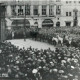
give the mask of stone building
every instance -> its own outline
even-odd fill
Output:
[[[80,26],[80,8],[79,10],[80,6],[80,1],[76,1],[76,0],[75,1],[59,0],[41,0],[43,1],[38,0],[32,1],[34,0],[29,0],[25,1],[12,1],[4,2],[6,5],[6,14],[7,26],[10,27],[14,28],[14,29],[23,27],[25,22],[25,26],[28,27],[36,27],[40,28],[45,27],[63,27],[67,26],[71,27],[76,26]]]
[[[80,6],[80,1],[79,0],[69,1],[71,0],[66,1],[68,0],[62,2],[61,12],[61,16],[60,19],[61,17],[61,22],[64,23],[60,26],[72,26],[73,27],[80,26],[80,8],[79,10]]]

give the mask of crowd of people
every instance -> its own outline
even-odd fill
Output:
[[[65,44],[67,46],[79,47],[80,49],[80,40],[79,35],[80,37],[79,31],[80,33],[79,29],[80,30],[79,28],[75,28],[74,26],[74,28],[70,28],[62,27],[63,28],[59,27],[61,28],[46,28],[36,29],[30,28],[26,28],[26,32],[25,33],[24,31],[22,28],[17,30],[14,30],[14,32],[8,31],[6,35],[6,39],[17,39],[30,38],[40,41],[46,42],[50,44],[55,45],[57,44],[56,41],[53,40],[52,42],[52,40],[53,36],[55,38],[57,38],[56,34],[59,34],[60,37],[63,38],[63,44]],[[67,37],[70,39],[65,40],[64,36],[69,36]],[[71,37],[73,39],[70,40]],[[71,42],[71,44],[68,43]],[[25,34],[24,36],[24,32]]]
[[[59,47],[54,50],[56,51],[53,51],[49,49],[45,50],[41,49],[42,50],[35,49],[31,47],[30,47],[26,49],[23,46],[23,49],[18,49],[20,48],[13,45],[12,44],[7,42],[3,43],[0,43],[1,47],[0,45],[0,77],[4,77],[13,78],[23,79],[24,78],[25,80],[29,79],[27,80],[79,80],[80,78],[80,40],[78,36],[77,38],[72,40],[71,46],[70,47],[68,43],[62,47],[62,45],[59,49]],[[52,29],[52,28],[50,29],[43,29],[39,31],[32,30],[28,30],[26,33],[27,38],[31,38],[37,40],[45,42],[52,44],[52,38],[53,36],[56,37],[56,33],[58,33],[62,38],[64,34],[61,32],[64,32],[67,36],[66,30],[62,29],[64,30],[61,29],[61,31],[57,29]],[[19,31],[20,32],[16,31],[14,34],[13,38],[24,38],[24,36],[23,32]],[[10,38],[11,40],[12,36],[10,33],[8,40]],[[69,37],[71,35],[70,33]],[[70,32],[72,31],[67,31]],[[74,38],[74,36],[72,37]]]
[[[80,40],[79,35],[75,35],[70,33],[70,32],[69,30],[66,34],[66,31],[63,29],[62,31],[62,28],[60,29],[61,31],[58,31],[59,29],[52,28],[48,29],[43,29],[43,28],[38,30],[36,29],[32,29],[28,28],[27,30],[26,28],[26,32],[23,33],[23,30],[20,29],[13,32],[8,33],[7,35],[7,39],[20,39],[27,38],[31,39],[32,37],[32,39],[44,42],[46,42],[52,45],[56,45],[57,43],[57,41],[56,40],[52,40],[53,37],[57,39],[59,43],[60,41],[61,43],[60,39],[59,41],[57,35],[58,33],[59,37],[63,39],[63,42],[62,40],[63,44],[66,44],[64,45],[69,46],[80,47]],[[67,35],[68,38],[67,39],[65,38]],[[23,34],[25,33],[25,35]]]
[[[73,47],[69,47],[63,46],[65,47],[59,48],[59,47],[55,49],[55,51],[50,50],[50,48],[45,50],[41,49],[42,50],[35,49],[30,46],[30,47],[26,49],[23,46],[23,49],[19,49],[19,47],[13,45],[9,42],[3,42],[5,43],[0,43],[0,77],[17,78],[22,79],[24,78],[26,80],[79,80],[80,78],[80,50],[77,48]]]

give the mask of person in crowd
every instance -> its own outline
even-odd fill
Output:
[[[55,52],[54,50],[53,52],[50,48],[45,50],[41,49],[42,50],[35,49],[30,46],[29,48],[25,49],[26,48],[20,49],[18,49],[20,48],[13,45],[9,42],[10,43],[6,42],[0,45],[0,77],[17,78],[21,79],[25,78],[24,79],[32,80],[36,79],[34,80],[45,80],[43,79],[48,80],[79,80],[80,78],[80,50],[78,48],[72,47],[65,47],[67,46],[60,48],[56,48]]]
[[[12,31],[12,39],[14,39],[14,31]]]

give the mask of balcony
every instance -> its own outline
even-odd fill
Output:
[[[13,19],[17,18],[21,19],[28,18],[53,18],[54,17],[55,19],[55,15],[48,15],[50,16],[44,15],[25,15],[27,16],[23,15],[12,15],[10,16],[6,15],[7,18],[13,18]]]

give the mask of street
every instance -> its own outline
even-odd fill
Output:
[[[36,41],[34,41],[30,39],[26,39],[26,41],[23,40],[25,39],[16,39],[12,40],[8,40],[8,42],[10,42],[16,46],[20,46],[18,47],[21,48],[25,47],[25,49],[30,47],[31,45],[33,49],[34,48],[38,48],[39,50],[42,49],[46,49],[50,48],[51,50],[55,50],[54,46],[47,43]]]

